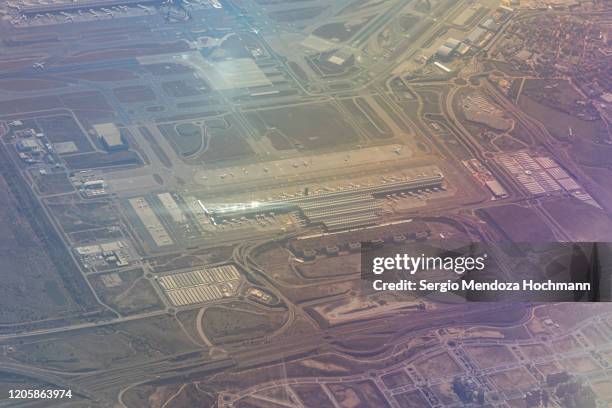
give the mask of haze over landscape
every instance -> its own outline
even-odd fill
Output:
[[[612,234],[612,2],[603,0],[11,0],[0,4],[0,407],[17,407],[239,408],[604,407],[611,405],[612,309],[608,301]],[[370,250],[433,258],[467,253],[483,263],[482,281],[575,281],[577,267],[596,287],[549,300],[518,293],[496,296],[440,291],[373,290],[366,275]],[[461,282],[463,272],[434,266],[414,277],[439,282]],[[70,390],[70,394],[34,398],[14,390]]]

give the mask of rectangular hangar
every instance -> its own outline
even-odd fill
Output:
[[[310,224],[321,224],[328,230],[338,230],[361,226],[376,224],[382,212],[382,207],[376,200],[377,196],[385,195],[398,192],[441,187],[444,180],[443,174],[439,172],[436,174],[371,186],[355,188],[348,190],[309,195],[284,200],[257,202],[246,204],[229,205],[210,209],[210,215],[216,222],[222,220],[275,212],[285,212],[298,211]]]
[[[98,135],[102,144],[107,151],[112,151],[123,150],[127,149],[127,144],[124,139],[120,131],[115,124],[111,123],[95,124],[94,129]]]

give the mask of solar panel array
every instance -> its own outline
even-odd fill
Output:
[[[534,195],[549,194],[564,191],[569,193],[576,198],[590,205],[601,207],[588,193],[586,193],[575,179],[554,160],[548,157],[540,156],[532,156],[526,151],[519,152],[504,154],[497,156],[497,161],[502,165],[521,183],[525,190]]]
[[[158,279],[158,283],[173,306],[183,306],[212,301],[235,295],[241,282],[241,275],[234,265],[224,265],[212,268],[196,270],[172,275],[163,276]]]

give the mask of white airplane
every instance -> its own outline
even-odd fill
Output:
[[[44,69],[45,63],[44,61],[40,61],[42,62],[37,62],[32,65],[33,69],[34,68]]]
[[[74,17],[72,15],[65,12],[60,12],[61,15],[64,16],[66,20],[70,21],[74,21]]]

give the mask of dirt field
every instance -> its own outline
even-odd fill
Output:
[[[612,152],[612,147],[606,144],[595,142],[595,138],[606,137],[603,132],[589,134],[588,138],[576,138],[573,143],[569,151],[578,164],[600,168],[609,168],[612,164],[612,160],[610,155]]]
[[[452,383],[444,383],[432,386],[431,389],[436,396],[443,404],[448,405],[460,402],[459,398],[453,389]]]
[[[491,220],[493,224],[503,230],[510,242],[551,242],[555,241],[555,237],[548,227],[531,209],[516,205],[511,205],[495,207],[481,211],[485,219]]]
[[[303,276],[310,279],[323,278],[351,275],[359,275],[361,268],[361,254],[350,254],[344,256],[319,258],[316,262],[307,264],[296,265],[296,269]]]
[[[30,112],[47,110],[56,109],[64,106],[62,101],[58,96],[53,95],[47,96],[28,98],[23,98],[0,102],[0,114],[6,115],[13,114]]]
[[[305,282],[290,266],[287,260],[290,254],[286,250],[279,246],[275,246],[257,255],[257,264],[269,272],[274,279],[282,284],[301,284]]]
[[[612,389],[610,386],[610,382],[606,379],[601,379],[603,380],[594,381],[591,386],[596,395],[600,398],[608,402],[608,403],[612,401]]]
[[[550,317],[555,323],[559,324],[562,330],[567,331],[573,329],[576,325],[581,324],[584,320],[584,316],[594,316],[610,312],[609,305],[606,303],[595,303],[581,302],[579,303],[566,303],[545,307],[538,310],[537,316],[543,319]]]
[[[541,357],[541,356],[549,354],[553,352],[547,347],[543,345],[539,344],[529,345],[521,346],[520,349],[521,351],[529,360]]]
[[[223,160],[239,159],[253,155],[253,151],[249,144],[243,139],[244,135],[244,131],[232,117],[226,117],[221,120],[217,119],[205,122],[207,133],[206,144],[202,147],[202,130],[196,131],[198,125],[190,123],[174,124],[164,124],[158,126],[160,131],[170,143],[177,153],[182,156],[189,156],[194,154],[201,150],[200,154],[197,156],[190,157],[189,161],[204,162],[215,162]]]
[[[153,386],[143,385],[133,388],[126,393],[123,399],[128,407],[145,406],[153,408],[162,408],[168,399],[170,399],[179,389],[181,385],[175,384],[169,385]]]
[[[348,40],[362,28],[366,24],[370,21],[373,16],[369,16],[361,19],[350,20],[343,22],[336,22],[325,24],[314,30],[313,34],[328,40],[339,42],[344,42]]]
[[[382,376],[382,380],[387,387],[392,389],[404,386],[413,384],[413,382],[405,371],[399,370]]]
[[[295,62],[291,60],[288,64],[292,71],[304,82],[309,81],[309,77],[302,67]]]
[[[325,11],[327,7],[305,7],[287,10],[276,11],[269,13],[269,17],[275,21],[279,23],[286,23],[303,20],[311,19],[316,17]]]
[[[565,367],[568,372],[578,374],[585,374],[596,370],[600,370],[601,368],[593,358],[585,354],[584,356],[569,358],[561,362]]]
[[[65,58],[62,62],[66,64],[73,63],[84,63],[105,60],[111,60],[158,54],[188,51],[189,45],[182,41],[174,41],[176,42],[160,43],[133,44],[122,48],[114,48],[100,49],[95,51],[79,52]]]
[[[8,71],[15,70],[26,67],[30,65],[39,61],[42,56],[35,56],[31,57],[28,57],[12,59],[0,59],[0,71]]]
[[[0,88],[1,90],[17,92],[26,92],[34,90],[45,89],[49,89],[65,87],[67,85],[60,81],[43,80],[31,79],[14,79],[10,80],[0,80]]]
[[[268,132],[267,131],[266,136],[272,145],[275,149],[280,151],[287,150],[295,149],[295,145],[286,137],[281,133],[275,130],[272,130]]]
[[[225,124],[221,126],[207,123],[210,139],[207,147],[203,154],[198,159],[205,162],[214,162],[224,160],[238,159],[250,156],[254,153],[251,147],[244,138],[245,134],[244,131],[233,118],[228,117]]]
[[[71,77],[83,80],[98,82],[111,82],[125,80],[135,79],[138,77],[132,71],[119,69],[107,69],[105,70],[86,71],[77,73],[71,75]]]
[[[113,92],[120,102],[125,103],[134,103],[149,102],[155,100],[156,98],[155,94],[151,88],[147,86],[136,85],[134,86],[128,86],[114,89]]]
[[[180,74],[186,74],[194,71],[188,66],[176,63],[160,63],[158,64],[153,64],[143,65],[142,67],[146,70],[157,76],[173,75]]]
[[[609,242],[612,238],[612,222],[604,211],[584,203],[576,199],[569,198],[550,202],[543,204],[544,208],[551,213],[558,223],[564,227],[567,231],[571,231],[573,238],[577,241],[602,241]]]
[[[117,211],[110,205],[105,203],[67,202],[63,203],[49,203],[48,207],[63,228],[67,232],[73,232],[80,231],[108,226],[117,223],[119,219],[117,215]]]
[[[71,297],[64,287],[61,279],[52,263],[43,244],[36,235],[29,223],[18,210],[20,206],[10,192],[4,179],[0,177],[0,224],[3,232],[0,236],[0,268],[4,283],[0,287],[0,323],[9,323],[38,320],[72,312],[78,310]]]
[[[517,361],[515,358],[506,346],[471,346],[466,348],[467,353],[476,361],[479,367],[484,368],[494,367],[500,365]]]
[[[536,365],[536,367],[545,377],[549,374],[557,373],[563,370],[563,369],[560,364],[555,361],[555,362],[540,364]]]
[[[132,151],[119,151],[111,153],[90,153],[63,157],[70,168],[76,170],[108,167],[117,166],[138,166],[142,164],[142,161],[136,153]]]
[[[577,102],[582,101],[583,97],[578,92],[572,85],[570,81],[555,79],[527,79],[524,83],[522,94],[528,96],[534,100],[545,105],[549,106],[558,111],[570,113],[574,111],[578,112],[589,113],[593,108],[586,105],[582,107]]]
[[[456,363],[448,353],[444,352],[444,353],[439,354],[417,364],[417,370],[426,378],[434,378],[440,376],[446,376],[460,373],[463,371],[460,366]]]
[[[527,96],[522,96],[519,100],[519,105],[523,111],[527,112],[533,117],[545,125],[552,135],[561,140],[567,140],[570,126],[573,130],[574,134],[581,138],[590,139],[600,134],[603,130],[601,121],[589,121],[583,120],[556,109],[547,106]]]
[[[331,354],[324,354],[311,358],[300,360],[298,363],[302,370],[297,370],[296,372],[308,373],[309,375],[316,376],[334,376],[349,375],[359,369],[355,364],[339,356]]]
[[[526,389],[536,384],[536,381],[525,368],[518,368],[491,375],[491,378],[496,385],[503,391],[512,391],[518,389]]]
[[[328,386],[334,397],[342,407],[350,408],[383,407],[387,405],[383,396],[380,391],[372,381],[367,380],[353,383],[329,384]]]
[[[159,125],[158,127],[160,131],[169,142],[178,154],[184,157],[192,155],[202,148],[203,138],[203,131],[200,125],[192,124],[194,123],[184,122],[186,123],[174,124],[167,124]]]
[[[290,404],[296,402],[290,393],[289,387],[285,386],[277,386],[279,387],[268,388],[256,393],[255,396],[259,397],[268,398],[272,400],[277,401],[280,403]]]
[[[161,308],[162,304],[158,298],[156,292],[148,281],[142,277],[142,270],[132,270],[116,274],[122,282],[114,286],[110,287],[104,283],[104,277],[109,274],[98,274],[91,277],[90,281],[101,298],[107,304],[124,314],[141,313]]]
[[[423,395],[420,390],[416,390],[412,391],[395,395],[395,399],[402,408],[420,408],[430,406],[426,399]]]
[[[214,343],[226,343],[257,338],[270,334],[275,330],[279,328],[285,318],[285,313],[281,312],[259,311],[251,305],[244,303],[235,303],[235,308],[216,306],[208,308],[205,313],[203,321],[205,332]]]
[[[219,48],[225,58],[250,58],[252,57],[250,52],[246,46],[248,44],[243,40],[244,36],[231,35],[224,40]]]
[[[41,129],[52,143],[69,142],[74,142],[80,154],[83,153],[92,151],[93,147],[87,135],[85,135],[77,123],[71,116],[62,115],[60,116],[55,116],[41,117],[36,119],[36,122]]]
[[[61,95],[61,99],[65,107],[77,110],[95,110],[113,112],[113,108],[108,103],[105,98],[100,92],[94,91],[88,91],[86,92],[79,92]]]
[[[297,147],[310,150],[311,149],[328,148],[358,142],[357,130],[344,120],[336,108],[330,104],[312,104],[299,106],[262,110],[256,112],[259,117],[268,128],[274,128],[293,141]]]
[[[196,81],[195,79],[190,81],[182,80],[177,80],[164,82],[161,84],[162,88],[167,95],[171,97],[178,98],[196,96],[208,91],[209,89],[206,83],[202,80]]]
[[[391,131],[388,127],[365,100],[361,99],[358,103],[352,100],[343,100],[342,103],[345,108],[349,111],[354,119],[360,125],[370,138],[377,139],[385,139],[393,136]],[[368,116],[363,114],[365,110]],[[376,123],[372,123],[373,119]],[[379,125],[378,129],[375,125]],[[372,119],[368,118],[369,115]]]
[[[71,242],[75,245],[87,245],[95,243],[106,240],[111,241],[120,239],[124,237],[119,226],[110,226],[92,230],[87,230],[79,231],[67,234]]]
[[[55,194],[72,192],[74,189],[67,176],[65,173],[55,173],[43,175],[39,173],[33,173],[33,177],[35,181],[36,189],[37,187],[38,192],[44,195],[49,194]]]
[[[582,332],[587,339],[593,344],[597,346],[603,346],[608,344],[609,342],[605,334],[602,333],[602,330],[598,329],[595,325],[591,325],[584,328]]]
[[[174,318],[166,316],[161,316],[110,326],[103,329],[91,329],[82,331],[77,334],[73,333],[49,336],[28,340],[17,346],[17,350],[12,356],[18,361],[34,364],[43,364],[47,367],[70,371],[75,370],[92,370],[112,367],[122,364],[134,363],[144,358],[150,358],[182,352],[187,352],[195,347],[186,337]]]
[[[553,348],[558,351],[564,353],[569,351],[573,351],[581,347],[576,339],[572,336],[567,336],[553,342]]]
[[[291,387],[294,392],[305,406],[311,407],[330,408],[335,408],[332,402],[327,395],[321,388],[318,384],[296,384]]]

